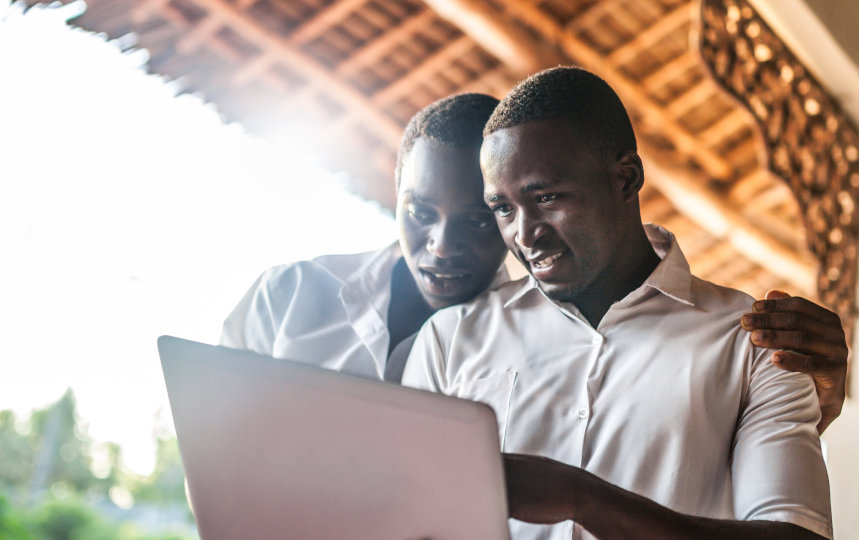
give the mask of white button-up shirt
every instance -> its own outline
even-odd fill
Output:
[[[221,345],[247,350],[274,357],[302,361],[326,368],[374,379],[382,380],[387,359],[390,336],[387,326],[387,315],[391,297],[390,285],[393,268],[400,255],[399,243],[395,243],[381,250],[360,254],[323,256],[315,259],[271,268],[260,276],[224,322],[221,339]]]
[[[503,451],[542,455],[583,468],[616,485],[649,498],[678,512],[718,518],[791,522],[831,538],[831,526],[828,481],[816,430],[819,408],[810,377],[781,370],[771,364],[769,351],[754,347],[738,324],[741,314],[750,310],[752,297],[693,277],[672,235],[663,229],[647,226],[648,237],[663,260],[643,284],[609,309],[594,329],[573,305],[559,306],[545,297],[531,278],[508,284],[469,303],[437,312],[420,331],[405,369],[403,384],[484,402],[496,411]],[[572,521],[549,527],[511,521],[513,539],[593,538]]]

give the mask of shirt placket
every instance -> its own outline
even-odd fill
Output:
[[[340,297],[349,320],[350,324],[362,342],[366,346],[372,357],[380,380],[383,376],[387,357],[388,335],[385,323],[381,316],[376,310],[368,297],[357,290],[349,288],[343,288],[340,293]]]
[[[598,392],[601,379],[599,375],[600,358],[605,342],[605,337],[595,330],[589,327],[590,339],[590,348],[588,352],[587,376],[577,381],[578,389],[576,393],[577,399],[574,411],[576,427],[575,431],[576,437],[574,441],[576,457],[576,466],[583,468],[585,457],[585,446],[587,442],[587,432],[592,416],[594,399]],[[572,523],[572,530],[571,539],[576,540],[582,540],[590,537],[582,527],[576,523]]]

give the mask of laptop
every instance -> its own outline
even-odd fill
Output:
[[[495,417],[490,407],[478,403],[343,374],[291,361],[164,336],[157,343],[198,531],[202,540],[271,539],[361,539],[386,540],[509,539],[504,479]]]

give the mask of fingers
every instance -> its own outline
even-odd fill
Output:
[[[830,362],[840,365],[846,365],[847,347],[843,335],[827,329],[816,329],[816,331],[802,330],[753,330],[749,336],[753,344],[759,347],[774,349],[787,349],[808,355],[812,355],[824,357]]]
[[[825,430],[841,413],[843,401],[834,406],[826,407],[821,407],[821,419],[817,426],[818,432],[821,435]]]
[[[765,296],[765,299],[789,298],[791,296],[787,292],[773,289],[767,292]]]
[[[804,315],[814,320],[827,324],[835,324],[840,326],[840,319],[837,314],[826,308],[804,298],[795,296],[790,296],[784,297],[782,291],[769,291],[766,299],[756,301],[753,305],[753,309],[755,313],[796,313],[800,315]],[[780,296],[782,297],[776,298],[772,296]]]
[[[815,334],[831,340],[843,339],[843,329],[840,324],[822,321],[805,314],[794,312],[761,312],[744,314],[741,319],[741,326],[748,331],[759,330],[799,330]]]
[[[778,351],[773,354],[772,362],[783,369],[790,371],[821,375],[826,373],[837,374],[841,371],[846,369],[846,365],[839,362],[835,362],[825,357],[802,354],[790,351]]]
[[[741,326],[746,330],[751,332],[751,339],[754,344],[761,347],[791,349],[809,355],[823,356],[842,363],[846,361],[847,350],[844,332],[840,319],[837,314],[802,297],[792,297],[781,291],[772,290],[766,294],[766,299],[756,301],[753,306],[754,312],[745,314],[741,317]]]

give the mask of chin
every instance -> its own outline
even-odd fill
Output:
[[[569,303],[574,302],[581,292],[573,287],[560,285],[541,283],[543,282],[538,282],[541,289],[546,295],[549,298],[554,301]]]

